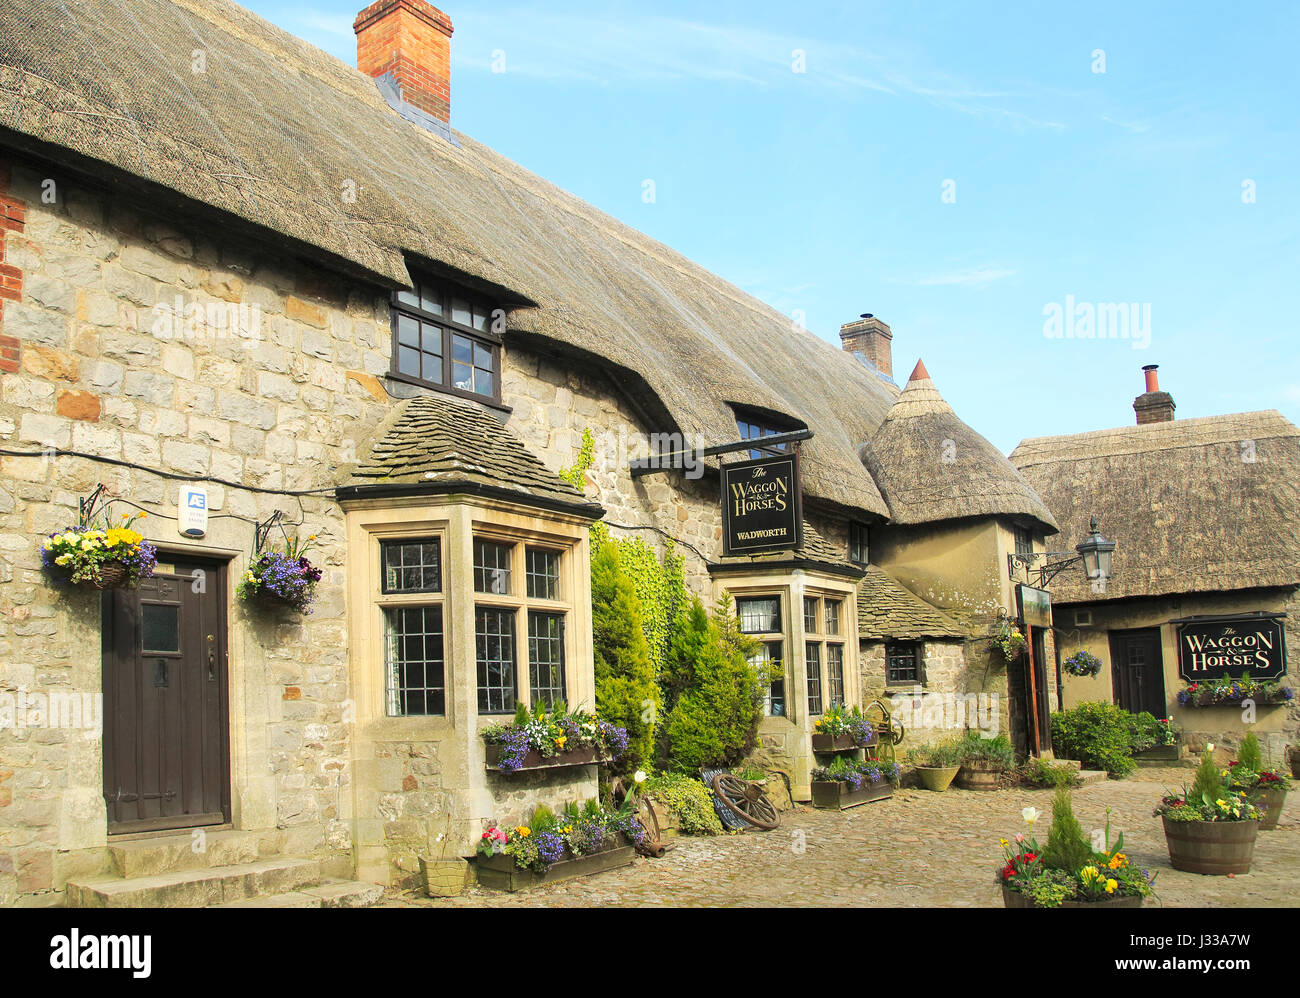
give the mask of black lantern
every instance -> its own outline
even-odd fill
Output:
[[[1106,582],[1112,575],[1112,558],[1116,543],[1106,540],[1099,531],[1096,516],[1091,517],[1089,536],[1075,548],[1082,560],[1087,578],[1093,582]]]

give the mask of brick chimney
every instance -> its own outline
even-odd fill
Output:
[[[1174,421],[1175,402],[1169,394],[1159,389],[1157,371],[1158,365],[1147,365],[1142,368],[1145,376],[1145,392],[1136,398],[1133,403],[1138,425],[1170,421]]]
[[[863,314],[858,320],[842,325],[840,333],[843,349],[851,353],[860,354],[873,366],[886,376],[892,378],[892,355],[891,346],[892,334],[889,326],[871,314]]]
[[[449,46],[453,28],[450,18],[425,0],[378,0],[359,13],[354,23],[358,49],[357,64],[359,70],[373,77],[388,75],[397,86],[404,101],[444,122],[449,122]]]

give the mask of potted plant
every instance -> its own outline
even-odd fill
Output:
[[[968,731],[966,735],[957,745],[957,753],[960,766],[955,782],[959,788],[970,790],[996,790],[1000,788],[1005,774],[1015,767],[1015,749],[1004,735],[987,738],[975,731]]]
[[[1300,746],[1290,746],[1287,750],[1287,758],[1294,778],[1300,778]]]
[[[876,735],[874,726],[858,706],[848,709],[842,704],[837,703],[828,708],[815,723],[811,739],[812,751],[827,754],[840,751],[848,751],[864,748],[874,742]]]
[[[1294,690],[1278,682],[1258,681],[1251,678],[1247,672],[1238,679],[1234,679],[1230,676],[1190,684],[1177,694],[1178,703],[1183,707],[1200,708],[1227,706],[1236,706],[1248,699],[1260,705],[1284,704],[1294,699]]]
[[[1004,858],[996,877],[1006,908],[1086,908],[1099,909],[1140,907],[1146,898],[1154,895],[1154,877],[1147,870],[1134,867],[1123,850],[1123,835],[1112,845],[1108,808],[1102,849],[1095,849],[1074,816],[1070,791],[1063,787],[1058,789],[1053,801],[1053,818],[1047,845],[1041,849],[1035,839],[1026,833],[1015,834],[1014,842],[1002,838]],[[1035,807],[1025,807],[1021,813],[1027,825],[1033,825],[1041,814]]]
[[[321,570],[306,557],[306,553],[313,545],[317,535],[311,535],[302,544],[296,539],[287,539],[282,547],[275,546],[254,551],[249,565],[236,588],[236,596],[243,601],[273,608],[287,607],[303,614],[310,614],[316,598],[316,587],[322,576]]]
[[[42,565],[47,574],[60,583],[89,586],[101,590],[132,587],[155,573],[156,551],[132,525],[148,515],[144,512],[123,515],[117,526],[113,525],[108,507],[104,508],[102,520],[95,517],[91,507],[83,506],[81,521],[77,526],[48,535],[42,544]]]
[[[1136,736],[1134,758],[1149,761],[1178,761],[1183,757],[1182,728],[1171,718],[1156,718],[1146,711],[1135,716]]]
[[[919,746],[909,751],[908,759],[915,766],[920,784],[927,790],[941,792],[947,789],[960,769],[960,742],[950,739],[935,744]]]
[[[582,805],[570,801],[558,815],[540,804],[525,823],[511,828],[500,828],[494,823],[484,831],[477,846],[475,863],[478,882],[482,886],[511,892],[591,874],[629,864],[633,861],[635,845],[644,840],[644,829],[636,819],[633,804],[614,811],[604,808],[594,799]]]
[[[1257,737],[1252,730],[1244,739],[1236,760],[1232,762],[1225,774],[1229,788],[1236,792],[1244,793],[1252,803],[1261,808],[1263,815],[1260,821],[1260,830],[1275,830],[1291,782],[1285,773],[1264,766]]]
[[[581,710],[569,712],[564,700],[557,700],[550,707],[539,701],[531,711],[523,703],[517,704],[514,722],[489,726],[480,733],[485,745],[485,766],[489,770],[505,774],[521,771],[588,765],[617,760],[628,749],[627,731]]]
[[[1008,664],[1015,662],[1024,654],[1027,648],[1027,640],[1024,635],[1014,623],[1008,620],[1002,622],[1000,629],[993,639],[994,643],[999,649],[1003,657]]]
[[[442,830],[435,839],[439,846],[438,855],[429,857],[419,856],[419,864],[426,886],[426,893],[431,897],[458,897],[464,890],[468,881],[469,867],[465,860],[459,856],[447,856],[452,840],[451,834],[452,818],[449,814],[443,824]]]
[[[1063,661],[1062,666],[1067,673],[1073,676],[1087,678],[1096,676],[1101,671],[1102,663],[1099,658],[1086,650],[1080,649],[1071,656]]]
[[[901,770],[896,762],[884,762],[874,759],[856,760],[840,755],[828,767],[816,767],[811,774],[812,803],[815,807],[841,810],[871,801],[890,797],[901,779]]]
[[[1206,744],[1192,788],[1166,795],[1154,813],[1162,818],[1171,862],[1175,869],[1207,875],[1242,874],[1249,872],[1259,828],[1260,810],[1246,795],[1230,789],[1223,771],[1214,762],[1212,745]]]

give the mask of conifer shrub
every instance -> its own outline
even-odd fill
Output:
[[[1252,730],[1244,738],[1237,756],[1237,766],[1253,773],[1261,773],[1264,768],[1261,751],[1256,734]]]
[[[1073,811],[1071,793],[1066,787],[1059,787],[1054,795],[1052,809],[1052,823],[1047,844],[1044,848],[1041,859],[1045,866],[1076,873],[1093,860],[1093,849]]]

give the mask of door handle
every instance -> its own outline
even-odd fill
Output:
[[[169,686],[169,670],[166,660],[161,658],[156,660],[153,684],[156,688],[165,688]]]
[[[215,651],[210,650],[208,656],[208,681],[213,682],[216,680],[216,672]]]

